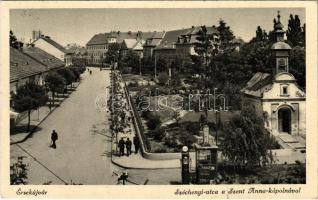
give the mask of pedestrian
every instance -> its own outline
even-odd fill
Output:
[[[123,139],[122,137],[118,143],[118,145],[120,152],[119,156],[124,156],[124,153],[125,143]]]
[[[131,151],[132,143],[128,137],[126,143],[127,156],[131,155]]]
[[[117,184],[120,184],[121,179],[123,183],[124,186],[125,184],[128,180],[128,172],[126,171],[122,173],[123,174],[119,176],[117,180]]]
[[[51,136],[51,143],[52,143],[50,147],[51,147],[55,149],[56,149],[56,140],[58,140],[58,135],[56,131],[54,130],[53,129]]]
[[[135,154],[137,154],[139,150],[140,145],[138,137],[135,135],[133,139],[133,141],[135,149]]]

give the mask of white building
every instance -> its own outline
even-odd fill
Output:
[[[289,63],[288,59],[291,48],[288,44],[284,42],[284,35],[283,26],[280,22],[280,15],[278,15],[278,21],[275,27],[274,33],[277,39],[277,42],[273,44],[271,48],[273,57],[273,74],[263,73],[259,72],[255,74],[247,84],[247,85],[242,91],[246,100],[252,103],[255,107],[258,113],[263,115],[265,120],[265,127],[275,135],[287,133],[288,134],[296,136],[305,136],[306,130],[306,101],[305,92],[298,86],[297,81],[293,75],[289,73]]]
[[[72,65],[72,52],[70,52],[64,48],[64,47],[53,40],[48,36],[43,36],[42,34],[42,36],[35,40],[33,43],[35,46],[52,55],[59,59],[65,63],[65,66],[69,66]]]

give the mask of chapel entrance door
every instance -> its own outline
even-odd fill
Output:
[[[281,108],[278,112],[278,117],[279,131],[280,133],[284,132],[290,134],[291,134],[291,110],[288,108]]]

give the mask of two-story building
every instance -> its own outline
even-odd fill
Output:
[[[94,35],[88,42],[86,45],[87,51],[87,56],[88,64],[95,66],[99,66],[103,65],[104,60],[106,56],[106,54],[108,50],[109,44],[114,43],[120,44],[121,46],[125,39],[127,43],[131,43],[131,41],[141,41],[141,42],[149,38],[153,36],[154,32],[140,32],[142,31],[135,32],[127,31],[129,32],[112,31],[108,33],[102,33]],[[139,46],[139,44],[133,42]],[[124,51],[122,52],[125,52],[125,48]],[[129,42],[127,41],[130,40]]]
[[[158,34],[154,37],[147,40],[144,46],[144,57],[152,58],[154,57],[158,58],[163,57],[170,59],[175,59],[173,58],[177,57],[181,58],[197,54],[194,49],[194,46],[197,41],[198,34],[201,29],[201,26],[192,26],[191,28],[168,31]],[[219,34],[216,27],[212,26],[207,28],[207,34],[210,36],[212,44],[219,43]]]

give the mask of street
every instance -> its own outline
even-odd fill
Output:
[[[123,169],[112,164],[110,155],[111,144],[109,135],[110,135],[107,112],[95,106],[95,101],[98,96],[105,95],[106,88],[110,85],[109,78],[110,70],[105,70],[101,71],[95,68],[89,68],[93,71],[91,76],[85,71],[83,80],[76,90],[40,125],[40,130],[34,133],[32,137],[19,145],[38,160],[36,162],[32,157],[22,150],[16,145],[11,145],[10,152],[11,162],[15,162],[18,156],[25,156],[24,161],[28,166],[28,184],[64,184],[63,181],[69,184],[89,184],[94,185],[107,184],[117,184],[117,176],[112,175],[114,171],[121,172]],[[170,184],[170,181],[176,182],[180,180],[180,169],[165,169],[163,170],[129,170],[129,177],[137,183],[143,184],[146,179],[149,179],[148,184]],[[51,136],[52,129],[58,132],[57,149],[50,148]]]

